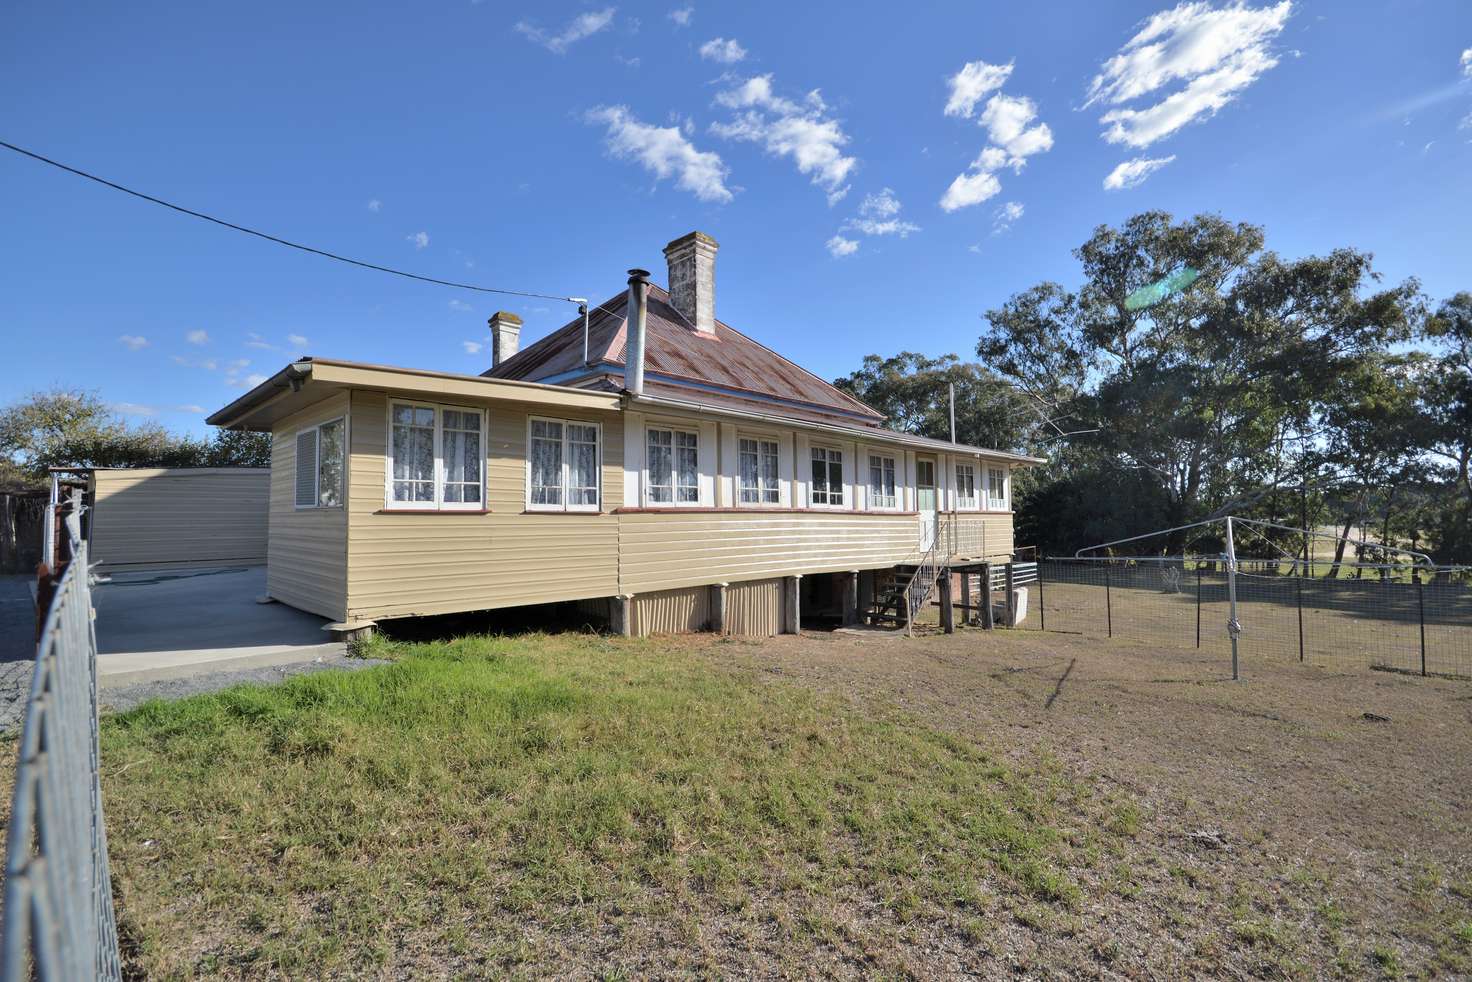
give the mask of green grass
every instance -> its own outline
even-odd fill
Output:
[[[986,933],[978,926],[1001,902],[1066,908],[1079,900],[1058,818],[1074,791],[1050,761],[1033,774],[1010,769],[981,745],[924,726],[904,714],[860,713],[797,687],[714,666],[686,646],[574,636],[535,636],[417,645],[371,644],[367,653],[396,660],[378,669],[302,676],[273,687],[244,687],[173,703],[151,703],[109,720],[103,726],[104,790],[123,927],[137,968],[155,975],[230,973],[572,971],[559,952],[569,936],[616,964],[633,940],[659,931],[683,945],[694,968],[718,921],[734,935],[774,936],[792,971],[812,948],[840,943],[862,952],[874,939],[845,939],[832,909],[861,910],[892,927],[917,920],[952,923],[958,936]]]

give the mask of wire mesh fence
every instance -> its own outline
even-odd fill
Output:
[[[0,943],[0,969],[4,980],[43,979],[119,979],[121,972],[101,800],[96,675],[96,653],[86,543],[81,539],[79,503],[75,501],[64,525],[71,558],[55,587],[38,647],[20,743],[6,850],[4,936]]]
[[[1238,644],[1245,672],[1254,658],[1293,660],[1328,667],[1358,667],[1472,679],[1472,570],[1458,569],[1433,570],[1314,562],[1241,561],[1236,574],[1237,619],[1243,629]],[[1040,563],[1025,617],[1018,627],[1193,647],[1230,658],[1231,643],[1226,626],[1230,617],[1229,574],[1222,560],[1174,557],[1165,559],[1046,559]]]

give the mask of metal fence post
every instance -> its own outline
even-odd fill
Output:
[[[1228,632],[1231,640],[1232,652],[1232,674],[1233,680],[1239,679],[1238,638],[1241,630],[1237,615],[1237,600],[1236,581],[1237,565],[1233,531],[1233,518],[1229,516],[1225,519],[1226,529],[1226,538],[1229,608]]]
[[[1105,568],[1106,602],[1107,636],[1112,639],[1112,603],[1110,577],[1110,567],[1106,563]]]
[[[1303,613],[1302,580],[1300,577],[1295,577],[1297,601],[1298,640],[1300,660],[1301,664],[1305,660],[1304,641]]]
[[[1424,587],[1418,580],[1416,584],[1418,603],[1420,642],[1421,676],[1427,677],[1425,612],[1424,605]]]
[[[1040,631],[1046,631],[1046,611],[1043,586],[1043,565],[1042,557],[1038,557],[1037,569],[1038,603],[1040,618]]]
[[[1196,648],[1199,650],[1201,646],[1201,614],[1202,592],[1202,568],[1199,562],[1196,569],[1197,575],[1196,608]]]

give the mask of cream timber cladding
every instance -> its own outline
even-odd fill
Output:
[[[279,602],[339,621],[345,617],[347,594],[347,519],[345,507],[297,507],[297,436],[320,424],[347,417],[348,395],[340,392],[300,412],[283,418],[273,426],[267,593]],[[347,475],[348,493],[353,490],[351,474]]]
[[[260,564],[266,561],[267,547],[270,470],[266,468],[171,468],[167,469],[99,469],[91,472],[89,489],[93,500],[90,533],[91,556],[108,570],[181,567],[220,564]]]
[[[620,514],[620,592],[634,595],[696,585],[766,579],[774,576],[890,567],[913,555],[917,542],[916,516],[832,512],[779,512],[771,513],[707,511],[681,515],[662,511]]]
[[[947,516],[947,521],[953,524],[954,536],[951,544],[954,557],[1000,561],[1012,556],[1014,549],[1014,526],[1012,513],[973,513],[957,512]]]
[[[610,513],[622,503],[623,473],[622,428],[616,412],[569,405],[560,406],[422,392],[402,395],[354,389],[352,396],[348,542],[348,620],[353,622],[606,597],[618,595],[619,519]],[[385,508],[389,403],[400,400],[487,410],[485,511],[421,511]],[[528,430],[532,416],[596,424],[601,429],[601,503],[597,511],[544,513],[528,510]]]

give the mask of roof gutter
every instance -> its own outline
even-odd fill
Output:
[[[941,450],[945,445],[937,446],[937,442],[890,430],[876,430],[872,435],[861,430],[788,417],[714,407],[707,404],[625,392],[625,403],[683,410],[740,419],[757,420],[782,426],[841,435],[850,438],[870,437],[879,442],[893,442],[933,451]],[[952,443],[952,451],[1029,465],[1046,464],[1046,459]]]

